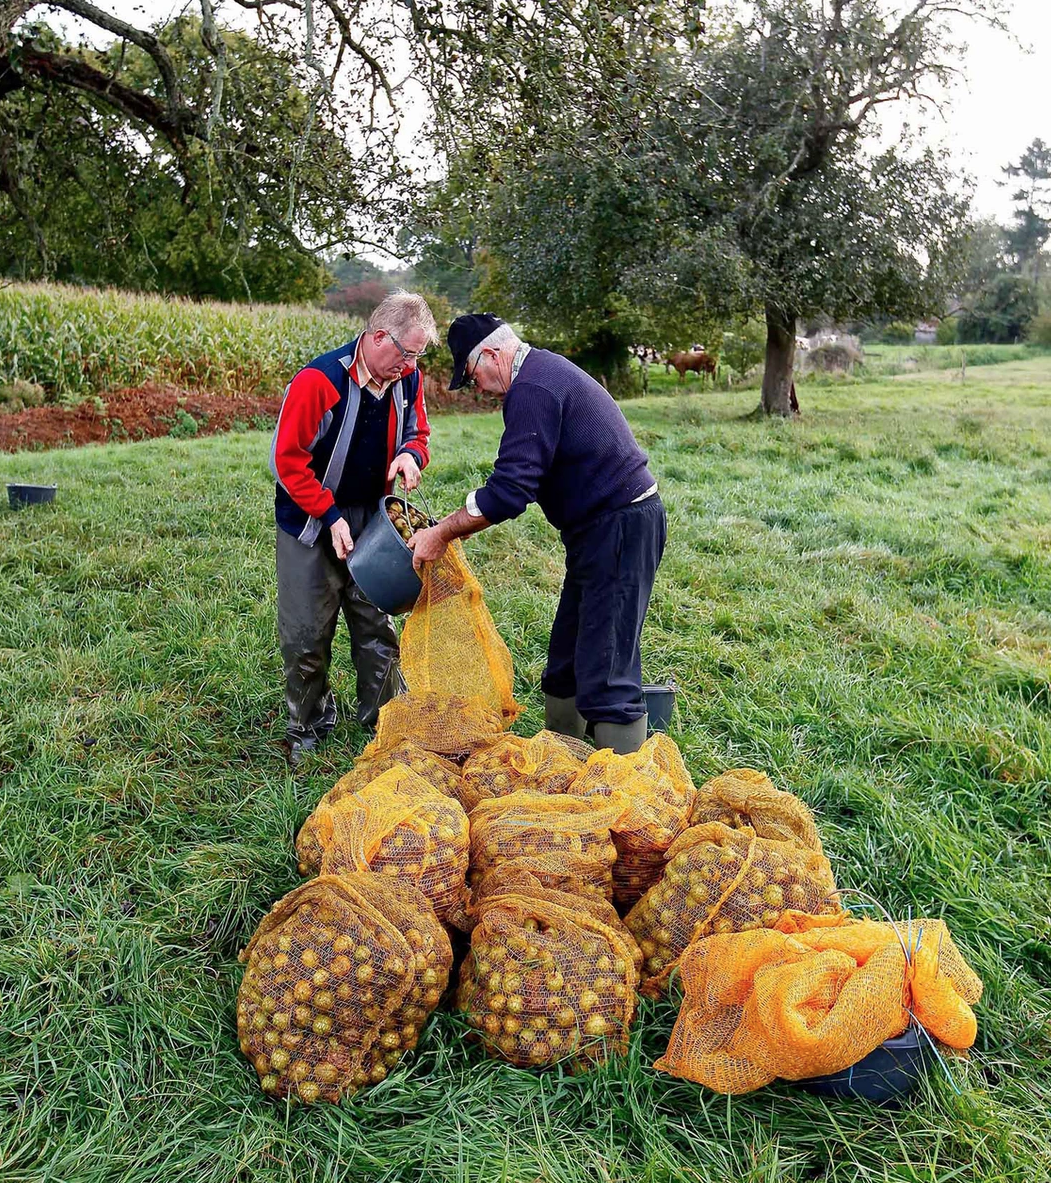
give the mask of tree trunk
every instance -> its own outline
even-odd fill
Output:
[[[762,389],[761,409],[764,414],[791,417],[799,413],[794,387],[793,374],[795,347],[795,314],[786,315],[769,304],[766,308],[767,339]]]

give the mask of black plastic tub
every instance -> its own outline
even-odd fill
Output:
[[[389,615],[398,615],[410,611],[414,605],[422,588],[422,582],[412,566],[412,553],[387,515],[387,506],[393,502],[405,503],[403,498],[388,495],[381,499],[378,511],[372,516],[359,537],[347,561],[350,574],[366,598],[375,606]]]
[[[878,1103],[893,1103],[905,1097],[914,1089],[925,1070],[927,1051],[918,1027],[912,1026],[901,1035],[885,1042],[854,1065],[837,1073],[796,1082],[803,1088],[823,1096],[838,1098],[862,1098]]]
[[[55,499],[57,485],[38,485],[12,484],[8,483],[7,487],[10,507],[14,509],[19,509],[29,505],[50,503]]]
[[[642,688],[649,718],[648,723],[649,730],[666,732],[669,728],[675,704],[677,685],[673,680],[665,684],[644,684]]]

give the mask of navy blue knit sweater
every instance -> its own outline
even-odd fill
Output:
[[[561,530],[576,528],[601,514],[627,505],[656,483],[647,466],[647,457],[638,445],[625,418],[610,394],[596,381],[565,358],[551,352],[533,348],[527,355],[503,400],[504,429],[492,475],[476,494],[477,508],[493,524],[518,516],[535,500],[553,526]]]

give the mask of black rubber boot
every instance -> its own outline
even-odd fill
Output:
[[[550,731],[578,739],[584,739],[586,723],[576,708],[575,698],[559,698],[545,694],[545,728]]]
[[[615,754],[629,754],[638,750],[647,739],[648,714],[627,724],[618,724],[606,722],[597,722],[594,727],[595,743],[597,749],[612,749]]]

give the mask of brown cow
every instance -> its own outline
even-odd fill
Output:
[[[716,359],[712,357],[702,350],[687,352],[680,351],[673,354],[666,359],[666,368],[673,367],[679,375],[680,381],[684,381],[687,371],[697,372],[702,378],[706,374],[715,377],[717,364]]]

